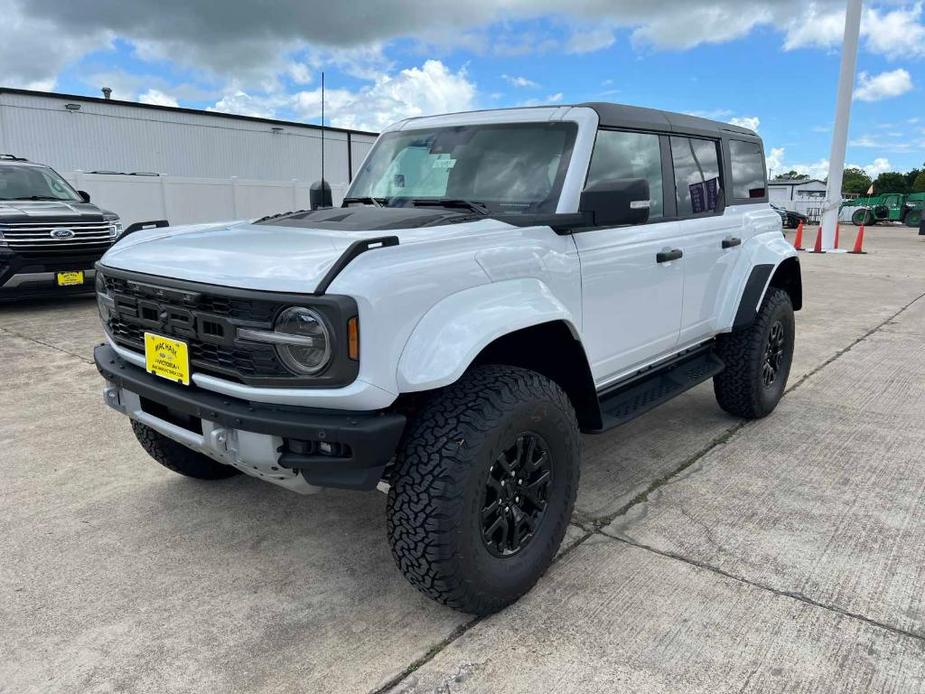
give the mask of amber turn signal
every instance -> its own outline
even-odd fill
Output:
[[[348,355],[351,360],[359,360],[359,336],[358,317],[355,316],[348,320]]]

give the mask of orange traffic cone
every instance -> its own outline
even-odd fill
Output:
[[[826,253],[822,248],[822,228],[823,227],[819,226],[816,237],[814,247],[811,253]]]
[[[848,253],[855,254],[866,254],[866,251],[863,251],[864,227],[865,226],[861,225],[858,232],[853,249],[853,250]]]
[[[838,249],[840,241],[840,225],[837,223],[836,225],[834,241],[834,249]]]
[[[803,222],[800,222],[798,226],[793,244],[795,250],[799,251],[803,251],[807,250],[803,247]]]

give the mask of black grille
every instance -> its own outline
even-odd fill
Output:
[[[267,329],[271,328],[273,320],[282,306],[276,302],[227,297],[128,280],[104,275],[107,290],[116,305],[106,322],[107,331],[117,343],[139,353],[144,352],[144,333],[148,331],[183,340],[189,344],[191,366],[196,370],[243,382],[260,379],[289,378],[294,377],[280,362],[272,345],[239,341],[234,336],[239,325]]]

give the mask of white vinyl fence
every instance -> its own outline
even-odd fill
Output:
[[[187,224],[257,218],[265,215],[308,208],[311,182],[293,179],[289,181],[259,181],[234,178],[222,179],[184,177],[163,175],[98,174],[76,171],[62,174],[78,190],[83,190],[90,194],[92,202],[100,207],[117,213],[126,227],[132,223],[166,219],[172,225]],[[339,205],[347,189],[347,184],[334,184],[330,183],[334,205]]]

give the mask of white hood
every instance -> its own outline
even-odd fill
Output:
[[[382,236],[381,232],[362,233],[262,225],[240,222],[157,229],[137,232],[119,242],[104,255],[101,264],[123,270],[210,284],[265,290],[304,293],[313,291],[326,272],[351,242],[365,237]]]

